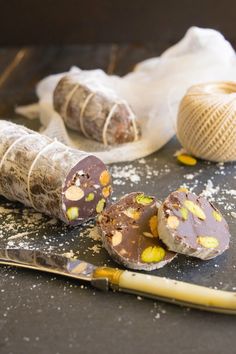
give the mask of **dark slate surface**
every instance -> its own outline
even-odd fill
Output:
[[[76,353],[164,353],[198,353],[203,354],[234,353],[236,342],[235,334],[236,322],[235,317],[187,309],[130,295],[109,292],[103,293],[76,281],[28,270],[17,270],[3,265],[0,269],[0,298],[1,302],[0,323],[0,354],[47,353],[53,354]],[[120,178],[124,184],[115,184],[114,196],[118,198],[127,192],[141,190],[162,199],[171,191],[185,183],[197,193],[203,190],[208,180],[212,180],[214,188],[219,185],[219,191],[213,196],[218,206],[226,216],[232,235],[230,249],[217,259],[205,262],[180,256],[169,265],[162,269],[151,273],[228,290],[236,289],[236,261],[235,220],[230,213],[235,210],[235,196],[227,192],[236,189],[235,169],[236,165],[232,163],[222,166],[200,161],[195,168],[178,165],[173,154],[180,147],[175,138],[158,152],[142,160],[126,164],[141,177],[140,183],[132,183],[128,179]],[[0,78],[0,118],[8,117],[18,122],[26,122],[13,114],[15,104],[26,104],[34,100],[34,84],[46,74],[67,69],[73,63],[85,68],[99,66],[110,72],[126,73],[137,61],[158,53],[159,48],[152,45],[138,48],[128,45],[119,47],[114,46],[74,46],[63,48],[28,48],[18,51],[14,49],[1,51],[0,66],[2,74]],[[80,251],[80,257],[96,264],[113,264],[104,250],[95,255],[90,249],[94,241],[84,235],[83,231],[92,225],[70,229],[58,222],[52,225],[49,218],[43,217],[38,224],[31,226],[32,237],[14,240],[14,244],[25,242],[44,249],[49,246],[55,246],[60,252],[69,250]],[[25,232],[24,215],[30,215],[32,211],[26,211],[18,204],[10,204],[1,198],[0,205],[14,210],[18,231]],[[9,230],[7,217],[3,215],[0,218],[0,231],[3,235],[1,242],[15,234],[15,230]],[[112,172],[119,171],[125,164],[111,166]],[[34,123],[28,121],[27,126],[37,128]],[[127,51],[133,55],[126,56]],[[188,179],[192,173],[193,179]]]

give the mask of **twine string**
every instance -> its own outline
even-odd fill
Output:
[[[232,82],[214,82],[192,86],[182,100],[179,111],[178,124],[178,137],[181,143],[186,150],[198,157],[214,161],[227,161],[236,160],[236,84]]]
[[[102,133],[103,143],[106,147],[108,145],[107,134],[108,127],[112,117],[114,113],[118,106],[118,103],[115,103],[110,110],[110,111],[105,121],[105,122]]]
[[[71,101],[73,97],[73,96],[77,90],[80,86],[80,84],[76,84],[71,90],[66,97],[65,104],[64,102],[62,113],[62,117],[63,115],[66,122],[68,117],[67,113],[69,105],[69,104]]]
[[[31,134],[26,134],[16,139],[8,148],[4,154],[1,160],[0,165],[0,171],[2,168],[3,164],[6,159],[7,156],[14,146],[19,142],[29,136],[31,136]]]
[[[27,175],[27,192],[29,200],[33,208],[37,209],[34,204],[32,197],[30,185],[30,178],[31,176],[36,163],[39,158],[43,153],[45,150],[51,146],[56,143],[64,146],[64,145],[55,139],[41,149],[34,159],[31,165]],[[8,148],[4,154],[1,160],[0,165],[0,170],[1,170],[7,157],[14,147],[19,143],[30,137],[32,137],[37,134],[24,134],[24,135],[16,139]],[[69,148],[68,146],[66,150],[70,149]]]
[[[33,170],[38,160],[45,151],[46,150],[50,147],[56,143],[61,144],[61,143],[56,140],[58,139],[55,139],[41,149],[35,157],[30,167],[27,177],[27,187],[28,197],[32,206],[32,207],[36,209],[34,202],[33,202],[31,190],[30,181]]]
[[[134,141],[137,141],[139,136],[138,131],[137,125],[136,122],[136,117],[135,115],[126,101],[121,102],[124,104],[129,114],[129,116],[131,120],[133,126],[134,132]]]
[[[79,122],[80,122],[80,126],[81,130],[86,137],[89,138],[89,134],[86,131],[84,125],[84,113],[86,109],[88,104],[92,98],[96,93],[95,92],[91,92],[86,98],[80,111]]]

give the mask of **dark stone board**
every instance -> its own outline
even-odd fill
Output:
[[[133,353],[188,354],[192,353],[203,354],[234,353],[236,345],[236,317],[188,309],[131,295],[110,292],[106,293],[94,289],[85,283],[31,270],[14,269],[7,266],[0,266],[0,354],[47,353],[53,354],[76,353]],[[131,163],[110,165],[114,178],[114,197],[118,198],[125,193],[141,190],[163,200],[169,193],[185,183],[189,187],[198,193],[206,189],[206,184],[211,187],[211,196],[228,221],[232,237],[229,250],[219,257],[208,262],[180,256],[164,268],[150,274],[163,276],[227,290],[236,290],[236,220],[231,213],[236,211],[235,207],[236,173],[235,162],[222,165],[201,161],[194,167],[180,166],[173,155],[180,146],[175,137],[164,148],[149,157]],[[78,257],[98,265],[102,264],[115,265],[110,259],[105,250],[91,248],[99,243],[88,236],[88,229],[92,228],[92,222],[81,227],[69,228],[58,222],[53,222],[47,217],[42,217],[16,203],[10,203],[1,197],[0,208],[13,209],[13,216],[8,219],[6,214],[0,215],[0,243],[19,232],[32,232],[11,240],[15,245],[36,247],[60,252],[79,251]],[[15,70],[13,76],[2,84],[0,112],[1,119],[7,115],[16,122],[27,122],[13,115],[14,103],[29,103],[34,99],[33,86],[37,78],[54,71],[52,63],[44,57],[42,49],[37,49],[31,56],[45,59],[35,70],[31,61],[25,66],[25,71],[31,72],[31,78]],[[64,70],[59,48],[57,71]],[[31,214],[36,221],[30,226],[27,221]],[[121,64],[127,68],[134,64],[127,61]],[[33,128],[37,127],[32,121],[26,124]],[[130,177],[125,177],[124,169],[130,172]],[[139,60],[140,56],[134,55],[132,61]],[[15,218],[16,226],[11,228],[13,218]],[[52,48],[45,53],[50,53],[55,58]],[[68,66],[70,53],[65,60]]]

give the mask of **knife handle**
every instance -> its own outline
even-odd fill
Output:
[[[101,268],[98,268],[96,272],[98,278],[101,274],[103,278],[107,278],[111,287],[116,290],[161,300],[190,307],[198,308],[209,311],[227,313],[236,315],[236,293],[227,291],[217,290],[206,287],[184,282],[156,276],[110,268],[104,268],[100,275]]]

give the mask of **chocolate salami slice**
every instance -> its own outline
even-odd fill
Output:
[[[103,209],[111,192],[111,184],[110,175],[106,167],[103,162],[94,156],[68,147],[61,143],[21,126],[6,121],[0,120],[0,194],[10,200],[18,201],[41,212],[54,216],[69,224],[74,225],[79,224],[101,212]]]
[[[108,252],[117,262],[122,264],[131,269],[148,270],[153,270],[161,267],[173,260],[176,255],[175,253],[168,251],[166,247],[158,237],[157,224],[157,214],[158,210],[157,203],[154,197],[147,196],[139,192],[126,195],[116,203],[105,209],[98,218],[98,226],[101,232],[103,242],[104,246]]]
[[[140,130],[137,123],[135,114],[128,105],[126,101],[122,100],[110,89],[96,82],[84,80],[82,74],[75,73],[66,75],[60,80],[55,89],[53,98],[55,110],[60,114],[68,127],[81,133],[88,138],[101,142],[105,145],[112,145],[130,142],[137,140],[140,134]]]
[[[227,222],[217,208],[202,196],[198,196],[187,191],[176,191],[171,193],[159,209],[158,216],[158,231],[160,237],[170,250],[203,259],[211,259],[223,253],[229,246],[230,235]]]

